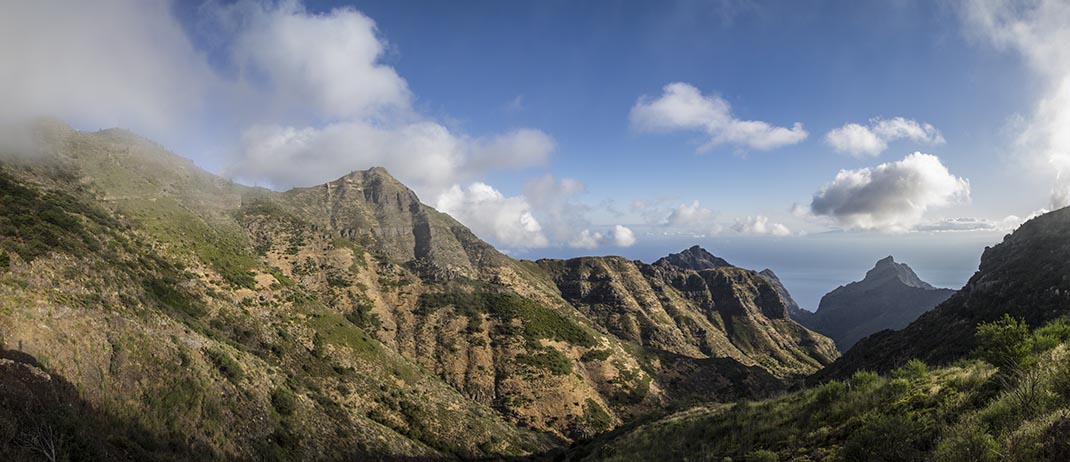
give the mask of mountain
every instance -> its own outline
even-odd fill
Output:
[[[710,253],[699,246],[696,245],[678,253],[669,255],[658,260],[654,264],[670,265],[681,268],[699,271],[709,269],[726,267],[734,267],[725,260]]]
[[[273,460],[509,458],[537,454],[684,401],[764,396],[787,387],[836,358],[831,342],[791,321],[776,290],[752,271],[736,268],[696,247],[648,265],[612,257],[536,262],[515,260],[497,251],[455,220],[422,203],[413,192],[380,168],[354,172],[322,185],[281,192],[239,185],[211,174],[153,142],[121,129],[82,133],[54,120],[34,125],[35,146],[23,152],[0,152],[0,347],[33,358],[42,373],[71,384],[63,398],[114,424],[115,440],[138,459],[153,459],[163,443],[214,459]]]
[[[803,325],[808,326],[812,319],[814,313],[800,307],[787,290],[776,274],[770,269],[765,269],[758,273],[758,274],[773,286],[784,301],[787,307],[790,318]]]
[[[978,323],[995,321],[1005,314],[1023,319],[1033,328],[1070,313],[1070,207],[1038,216],[1024,224],[998,244],[983,252],[978,270],[960,291],[934,309],[924,314],[901,331],[881,331],[859,342],[832,365],[815,376],[815,380],[847,376],[859,369],[886,371],[902,365],[912,358],[919,358],[929,363],[941,364],[968,356],[975,346],[974,331]]]
[[[840,350],[845,352],[861,339],[881,330],[903,328],[919,316],[952,296],[955,290],[936,288],[921,280],[907,264],[897,262],[890,256],[878,261],[862,280],[839,287],[822,297],[817,311],[811,315],[797,318],[800,323],[833,339]]]
[[[565,260],[541,260],[537,262],[551,277],[561,291],[562,297],[578,309],[601,329],[619,338],[656,350],[691,358],[728,358],[747,366],[762,368],[774,376],[785,377],[802,375],[831,361],[837,355],[828,340],[807,330],[789,318],[785,302],[776,289],[756,272],[728,265],[723,260],[696,246],[648,264],[616,257],[588,257]]]

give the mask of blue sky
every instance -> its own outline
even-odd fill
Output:
[[[91,8],[48,1],[14,7],[2,25],[12,36],[47,22],[67,35],[31,43],[8,39],[0,48],[14,72],[0,78],[9,106],[0,117],[54,114],[85,130],[119,125],[143,133],[208,169],[243,182],[282,189],[327,181],[354,170],[383,164],[420,194],[424,201],[453,215],[489,241],[521,259],[613,253],[646,260],[698,243],[746,267],[776,269],[805,306],[814,308],[821,293],[861,276],[876,259],[892,253],[935,284],[957,287],[973,272],[981,251],[1030,215],[1070,202],[1070,141],[1059,123],[1070,120],[1070,53],[1048,45],[1070,39],[1070,7],[1056,0],[747,2],[742,1],[602,2],[266,1],[145,2],[110,0]]]

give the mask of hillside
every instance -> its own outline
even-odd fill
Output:
[[[951,297],[956,291],[949,289],[939,289],[921,280],[907,264],[897,262],[890,256],[878,261],[862,280],[841,286],[822,297],[817,311],[811,315],[806,314],[797,319],[802,324],[833,339],[840,351],[847,351],[858,341],[876,332],[887,329],[892,330],[902,329],[922,314]]]
[[[673,299],[658,304],[683,316],[678,320],[659,319],[654,342],[635,336],[567,289],[565,264],[513,260],[482,241],[461,224],[421,203],[414,193],[382,169],[355,172],[323,185],[280,192],[238,185],[204,171],[150,141],[120,129],[81,133],[53,120],[37,124],[35,150],[0,155],[0,346],[33,356],[52,375],[68,381],[91,410],[118,419],[121,429],[153,436],[143,442],[178,439],[192,451],[227,459],[490,458],[537,454],[574,439],[586,438],[677,402],[762,396],[785,388],[833,359],[832,343],[789,320],[777,292],[752,272],[732,267],[689,269],[666,262],[619,267],[631,282],[649,281],[628,297],[647,297],[654,286]],[[613,258],[594,258],[597,267],[619,261]]]
[[[815,379],[850,376],[854,371],[862,369],[886,371],[902,365],[911,358],[918,358],[934,364],[944,364],[966,356],[974,347],[973,329],[979,322],[990,322],[1006,314],[1024,319],[1031,326],[1037,326],[1067,314],[1070,302],[1070,209],[1065,208],[1032,219],[1004,238],[1003,242],[984,251],[979,268],[962,289],[945,302],[920,317],[902,330],[879,332],[858,343],[833,364],[818,374]]]
[[[866,371],[855,372],[852,376],[768,400],[699,406],[650,421],[634,423],[556,456],[559,461],[620,461],[643,460],[704,461],[834,461],[857,462],[887,461],[980,462],[1012,461],[1021,462],[1062,461],[1070,457],[1070,349],[1070,325],[1063,319],[1022,338],[1032,350],[1030,361],[1023,368],[999,368],[980,360],[962,361],[947,367],[932,369],[917,359],[884,375]]]

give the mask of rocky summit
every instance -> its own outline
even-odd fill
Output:
[[[893,257],[889,256],[878,261],[872,269],[867,272],[864,279],[839,287],[822,297],[816,313],[797,312],[796,320],[810,328],[832,338],[841,351],[846,351],[858,341],[876,332],[887,329],[896,330],[904,327],[924,313],[953,295],[955,290],[936,288],[920,279],[907,264],[896,262]]]

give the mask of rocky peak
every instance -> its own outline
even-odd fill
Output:
[[[861,283],[867,285],[876,285],[883,284],[889,281],[897,281],[907,286],[925,289],[936,289],[933,286],[921,280],[913,270],[906,263],[897,263],[891,255],[876,262],[874,268],[868,271],[865,277]]]
[[[675,254],[671,254],[658,260],[654,265],[671,265],[681,268],[699,271],[707,269],[726,267],[735,267],[725,260],[712,254],[698,245],[696,245]]]

